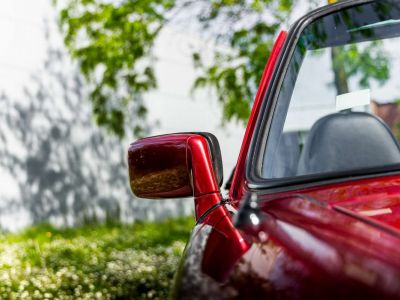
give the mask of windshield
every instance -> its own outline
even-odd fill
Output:
[[[281,178],[356,170],[392,165],[400,163],[400,150],[398,142],[400,135],[400,112],[398,106],[400,99],[400,3],[395,1],[379,1],[357,6],[321,18],[306,27],[298,41],[282,84],[268,136],[263,158],[261,173],[263,178]]]

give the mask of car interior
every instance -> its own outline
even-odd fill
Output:
[[[370,113],[362,112],[345,111],[327,115],[319,119],[308,132],[283,132],[280,138],[271,167],[271,178],[281,178],[339,171],[388,165],[400,163],[400,145],[390,129],[384,121]]]
[[[400,149],[396,139],[386,124],[380,119],[370,113],[362,112],[339,112],[324,117],[319,120],[312,126],[299,159],[296,174],[301,175],[339,171],[349,169],[356,169],[395,164],[400,162]]]

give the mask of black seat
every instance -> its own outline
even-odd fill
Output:
[[[275,152],[273,161],[271,161],[269,170],[263,171],[263,175],[272,178],[279,178],[292,177],[296,175],[297,167],[300,155],[300,141],[298,132],[284,132],[280,137],[277,148]],[[265,167],[269,164],[264,163]]]
[[[297,171],[297,175],[304,175],[349,170],[380,166],[395,164],[400,162],[400,148],[395,138],[390,130],[383,121],[368,113],[360,112],[342,112],[328,115],[318,120],[312,127],[309,133],[299,160]]]

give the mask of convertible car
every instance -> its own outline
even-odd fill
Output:
[[[221,189],[223,178],[221,155],[217,139],[210,133],[181,133],[145,138],[132,143],[128,151],[129,172],[131,189],[138,197],[156,199],[194,197],[196,223],[182,258],[171,297],[180,299],[400,299],[400,153],[399,138],[400,60],[400,0],[365,1],[353,0],[338,2],[318,9],[299,19],[290,29],[279,34],[268,60],[255,100],[233,176],[228,184],[229,194],[226,198]]]

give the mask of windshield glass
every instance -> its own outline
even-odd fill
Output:
[[[281,178],[356,170],[392,165],[400,163],[400,150],[398,142],[400,135],[400,111],[398,105],[400,101],[400,3],[396,1],[378,1],[353,7],[321,18],[306,27],[298,41],[281,88],[268,136],[263,158],[261,174],[265,178]]]

